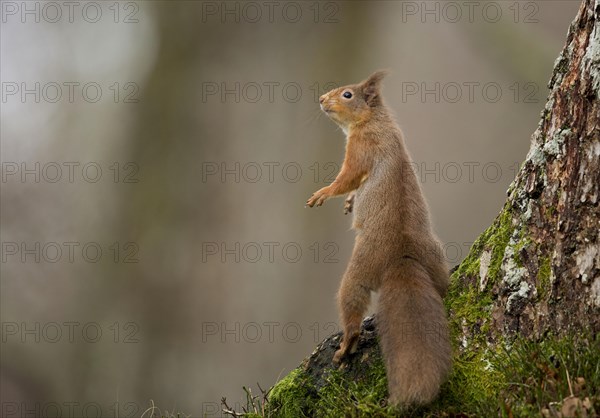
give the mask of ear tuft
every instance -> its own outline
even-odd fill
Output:
[[[388,74],[388,70],[379,70],[370,75],[367,79],[360,84],[365,100],[369,106],[375,106],[381,102],[380,95],[381,83],[384,77]]]

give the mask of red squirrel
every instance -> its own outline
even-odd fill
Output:
[[[320,206],[329,198],[350,193],[345,205],[346,213],[353,211],[353,228],[356,232],[355,244],[351,258],[342,279],[337,298],[343,329],[343,340],[333,359],[336,364],[356,350],[361,323],[369,304],[372,291],[379,291],[377,327],[387,374],[390,404],[427,404],[436,397],[451,368],[451,351],[446,314],[442,301],[448,287],[449,275],[438,238],[433,232],[426,203],[406,149],[401,130],[383,101],[381,94],[381,83],[386,73],[378,70],[363,82],[334,89],[320,97],[320,107],[346,134],[345,158],[339,174],[331,184],[315,192],[307,201],[307,207]]]

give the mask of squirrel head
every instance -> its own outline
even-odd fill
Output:
[[[358,84],[350,85],[334,89],[321,96],[319,100],[321,108],[330,118],[343,128],[348,128],[352,125],[369,120],[374,110],[375,110],[383,105],[381,94],[381,82],[387,73],[387,71],[380,70],[372,74],[365,80]]]

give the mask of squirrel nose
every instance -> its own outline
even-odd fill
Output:
[[[323,94],[321,97],[320,95],[319,102],[321,104],[324,102],[325,98],[325,97]]]

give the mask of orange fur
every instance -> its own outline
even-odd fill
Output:
[[[451,353],[446,316],[442,301],[448,287],[448,270],[442,255],[440,243],[431,228],[428,209],[408,155],[400,129],[381,99],[380,86],[385,72],[378,71],[361,83],[332,90],[320,98],[321,108],[346,132],[347,140],[344,162],[336,179],[329,185],[315,192],[307,202],[310,207],[322,205],[328,198],[351,193],[346,202],[346,212],[354,212],[353,227],[357,233],[353,252],[338,292],[338,302],[344,333],[340,348],[335,354],[334,361],[338,362],[355,350],[362,320],[370,300],[371,292],[380,290],[378,328],[387,372],[390,400],[394,404],[423,404],[432,401],[436,396],[451,367]]]

